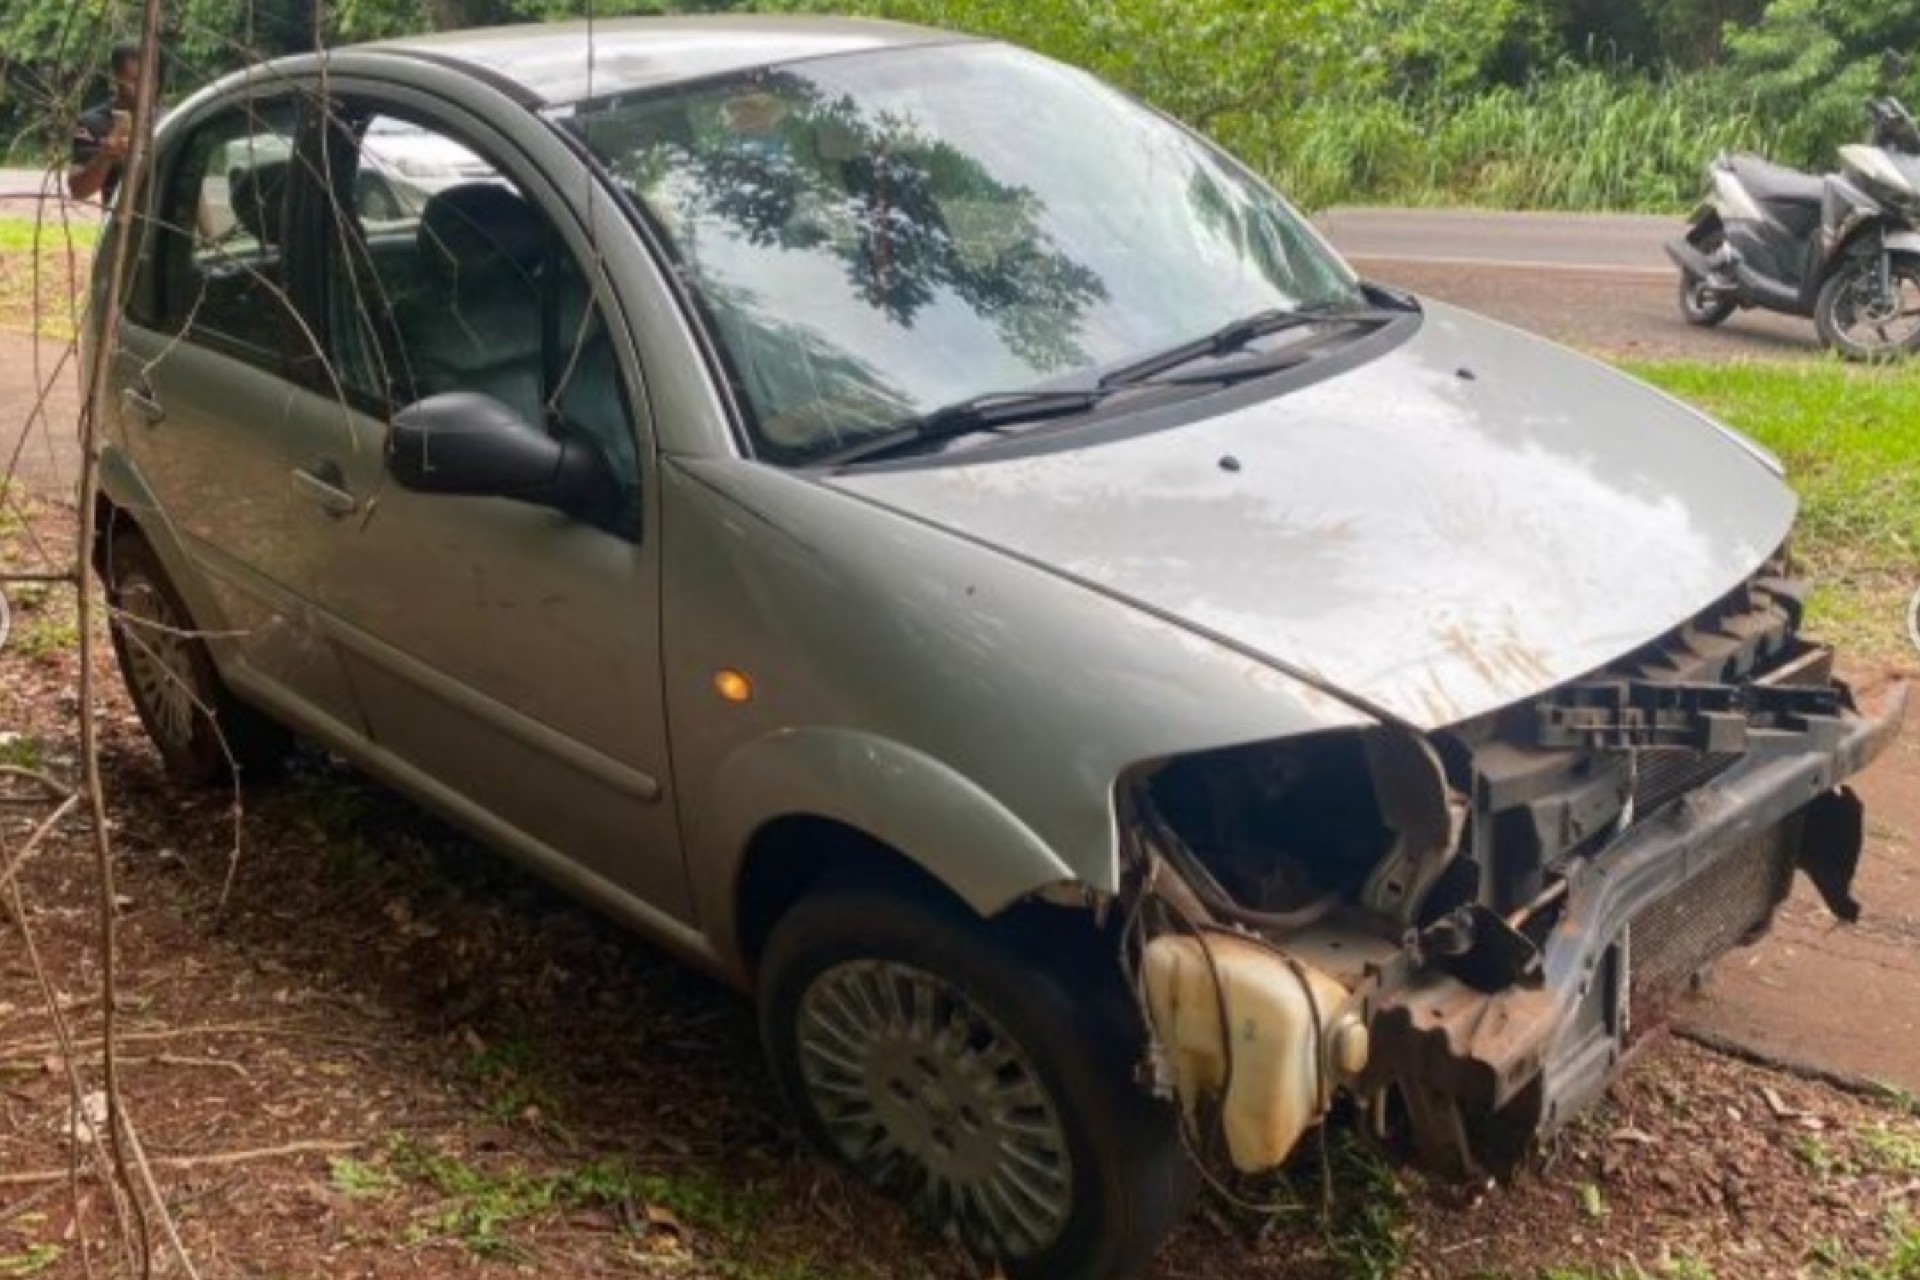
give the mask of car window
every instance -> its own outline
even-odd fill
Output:
[[[283,269],[284,209],[293,152],[294,108],[290,101],[250,105],[213,118],[189,136],[172,171],[149,251],[154,260],[152,320],[161,328],[224,344],[266,360],[278,359],[280,319],[289,313]]]
[[[627,189],[657,228],[725,353],[758,457],[795,464],[830,455],[949,405],[1010,391],[1087,386],[1097,376],[1264,312],[1360,307],[1358,282],[1294,211],[1242,167],[1194,136],[1078,72],[1015,50],[984,44],[853,53],[590,101],[554,111]]]
[[[629,508],[637,501],[638,469],[631,414],[607,325],[587,275],[537,201],[479,150],[442,129],[395,115],[361,110],[330,132],[328,168],[336,190],[353,194],[331,202],[324,293],[329,348],[340,389],[369,411],[387,415],[416,400],[453,391],[479,392],[506,404],[524,422],[589,441],[604,457]]]

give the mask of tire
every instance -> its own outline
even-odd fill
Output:
[[[220,680],[185,605],[148,544],[136,534],[120,533],[111,540],[104,575],[113,616],[111,636],[123,679],[140,720],[172,778],[191,784],[226,783],[237,770],[243,777],[267,776],[275,772],[292,746],[286,729],[236,699]]]
[[[1719,325],[1733,313],[1737,305],[1733,299],[1724,295],[1716,297],[1708,295],[1704,278],[1688,271],[1683,271],[1679,282],[1678,299],[1681,315],[1688,324],[1700,327],[1711,327]]]
[[[1821,341],[1849,361],[1876,362],[1902,358],[1920,352],[1920,256],[1895,252],[1889,256],[1894,289],[1891,300],[1875,298],[1879,259],[1872,254],[1849,256],[1821,288],[1816,301],[1814,318]]]
[[[983,923],[962,909],[898,891],[860,888],[827,891],[803,900],[777,923],[765,952],[759,989],[760,1031],[776,1083],[809,1137],[976,1254],[997,1260],[1012,1280],[1110,1280],[1138,1269],[1189,1205],[1198,1182],[1180,1141],[1174,1109],[1145,1095],[1130,1079],[1141,1049],[1136,1017],[1105,957],[1102,976],[1071,978],[1021,945],[1013,930]]]

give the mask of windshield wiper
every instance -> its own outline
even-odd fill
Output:
[[[1266,309],[1235,320],[1204,336],[1110,370],[1099,381],[1100,388],[1107,389],[1143,383],[1180,366],[1197,360],[1222,357],[1247,346],[1255,339],[1289,329],[1325,324],[1381,325],[1399,317],[1403,312],[1381,308],[1360,308],[1341,310],[1313,307],[1294,310]],[[1283,359],[1273,362],[1270,368],[1251,363],[1242,368],[1236,366],[1240,377],[1289,367],[1297,361]],[[1210,381],[1210,375],[1179,381]],[[1222,371],[1229,379],[1235,376]]]
[[[1006,428],[1085,412],[1097,406],[1110,392],[1103,388],[1077,388],[1061,390],[990,392],[966,398],[906,420],[881,433],[816,459],[812,465],[832,467],[870,460],[907,449],[977,433],[1001,431]]]

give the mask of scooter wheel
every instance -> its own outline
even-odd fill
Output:
[[[1737,307],[1734,300],[1717,291],[1710,289],[1705,279],[1690,272],[1683,272],[1679,283],[1678,298],[1681,314],[1688,324],[1703,327],[1716,326],[1730,316]]]
[[[1814,319],[1821,341],[1848,361],[1881,362],[1920,354],[1920,255],[1896,252],[1889,256],[1890,289],[1883,296],[1878,279],[1879,260],[1871,253],[1846,259],[1822,287],[1816,301]]]

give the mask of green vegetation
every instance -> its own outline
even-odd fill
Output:
[[[1920,44],[1920,11],[1910,6],[1858,6],[1835,0],[1632,0],[1598,6],[1547,0],[1328,0],[1279,6],[1248,0],[1052,0],[769,0],[760,7],[864,12],[1006,37],[1096,71],[1220,139],[1309,208],[1336,202],[1457,203],[1536,208],[1677,209],[1697,193],[1703,164],[1719,148],[1760,149],[1789,164],[1827,165],[1837,144],[1862,132],[1861,100],[1877,91],[1915,89],[1912,69],[1881,66],[1880,52]]]
[[[510,1262],[528,1260],[528,1247],[515,1229],[550,1215],[588,1209],[611,1210],[633,1237],[664,1231],[693,1244],[707,1239],[717,1246],[713,1273],[734,1280],[839,1280],[840,1273],[808,1256],[760,1257],[754,1239],[773,1217],[777,1202],[771,1187],[698,1169],[674,1174],[641,1171],[620,1160],[605,1160],[550,1173],[536,1173],[518,1165],[493,1169],[401,1138],[382,1156],[366,1162],[336,1159],[330,1163],[334,1189],[359,1199],[383,1201],[409,1184],[428,1188],[437,1198],[431,1210],[414,1221],[408,1233],[411,1244],[453,1240],[476,1256]]]
[[[1778,454],[1803,502],[1794,551],[1818,587],[1810,609],[1813,629],[1851,652],[1890,655],[1905,649],[1904,609],[1920,577],[1920,434],[1911,429],[1913,406],[1920,397],[1920,368],[1860,368],[1829,362],[1813,364],[1632,364],[1630,371],[1709,412]]]
[[[1817,1265],[1813,1273],[1822,1280],[1920,1280],[1920,1224],[1902,1214],[1889,1217],[1885,1227],[1888,1244],[1885,1255],[1877,1258],[1862,1258],[1841,1242],[1827,1242],[1815,1248],[1813,1260]]]
[[[98,228],[91,223],[37,223],[29,218],[0,218],[0,330],[39,333],[59,341],[71,338],[76,333],[76,321]]]
[[[48,763],[48,752],[45,742],[38,737],[0,729],[0,765],[43,772]]]
[[[57,221],[40,222],[29,218],[0,217],[0,254],[23,254],[35,251],[59,250],[71,246],[77,253],[90,254],[98,239],[98,226],[92,223],[80,222],[61,223]]]
[[[37,660],[48,660],[77,650],[79,639],[77,613],[71,601],[61,597],[49,597],[30,613],[16,598],[12,632],[7,644],[10,650]]]
[[[1519,85],[1411,96],[1342,96],[1313,102],[1286,123],[1235,148],[1270,175],[1291,198],[1309,208],[1354,201],[1393,204],[1461,204],[1505,208],[1677,209],[1698,195],[1705,158],[1725,149],[1780,153],[1780,130],[1741,98],[1726,100],[1710,76],[1672,74],[1645,76],[1567,64],[1556,73]]]
[[[487,1112],[496,1120],[505,1123],[524,1121],[563,1130],[558,1090],[550,1083],[553,1071],[543,1046],[530,1036],[517,1035],[476,1048],[461,1066],[461,1074],[484,1092]]]
[[[51,1269],[64,1253],[60,1246],[48,1244],[35,1244],[19,1254],[0,1256],[0,1277],[21,1278],[39,1275]]]
[[[1335,202],[1443,202],[1551,208],[1674,208],[1695,194],[1703,162],[1719,147],[1755,148],[1802,167],[1829,164],[1835,145],[1862,132],[1861,99],[1888,89],[1920,99],[1920,81],[1911,68],[1882,65],[1881,52],[1920,47],[1920,6],[1832,0],[1301,0],[1280,5],[1258,0],[591,0],[596,17],[679,10],[763,9],[867,13],[1008,38],[1092,70],[1228,144],[1310,207]],[[170,100],[249,58],[334,42],[510,20],[546,20],[588,13],[585,0],[174,0],[164,5],[165,95]],[[13,0],[0,20],[0,147],[11,139],[17,164],[56,158],[80,105],[100,98],[107,43],[137,29],[136,0],[105,0],[94,20],[75,23],[69,0]]]
[[[329,1159],[329,1182],[336,1191],[355,1199],[381,1199],[399,1187],[400,1179],[384,1167],[348,1157],[334,1157]]]
[[[1885,1224],[1886,1252],[1878,1257],[1862,1257],[1838,1241],[1825,1242],[1814,1249],[1809,1261],[1812,1265],[1801,1273],[1817,1280],[1920,1280],[1920,1225],[1906,1218],[1894,1217]],[[1577,1266],[1544,1268],[1537,1273],[1537,1280],[1724,1280],[1720,1273],[1697,1257],[1682,1255],[1652,1270],[1633,1263],[1611,1265],[1597,1268]]]
[[[1920,1176],[1920,1133],[1895,1130],[1883,1124],[1858,1134],[1860,1143],[1866,1150],[1872,1163],[1884,1171],[1897,1174]]]

